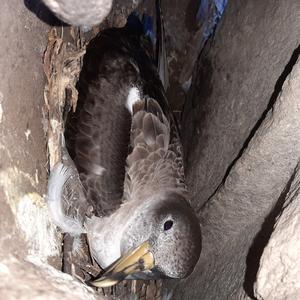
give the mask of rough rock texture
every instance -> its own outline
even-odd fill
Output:
[[[112,6],[112,0],[84,0],[86,1],[78,0],[43,0],[46,5],[50,8],[52,12],[56,15],[62,20],[68,24],[76,26],[93,26],[99,24],[106,18],[110,11]]]
[[[192,200],[195,207],[199,209],[210,196],[210,200],[199,213],[203,228],[203,254],[193,275],[179,284],[174,293],[176,299],[238,299],[245,297],[241,291],[242,286],[249,296],[253,296],[253,285],[258,267],[259,259],[268,236],[274,216],[272,209],[280,199],[300,157],[299,130],[299,80],[296,70],[286,81],[282,95],[278,97],[282,84],[299,54],[299,17],[300,9],[298,1],[290,1],[288,7],[279,1],[252,1],[248,2],[230,1],[213,43],[209,45],[201,56],[194,74],[193,88],[186,106],[183,120],[188,179],[193,196]]]
[[[183,120],[183,135],[187,165],[187,178],[195,207],[199,209],[209,198],[221,183],[230,164],[235,160],[253,129],[266,109],[274,100],[278,91],[276,84],[280,87],[281,81],[280,77],[295,50],[299,46],[300,16],[300,2],[296,0],[291,0],[287,3],[279,0],[266,0],[240,1],[234,0],[229,2],[213,41],[202,54],[195,70],[191,93],[185,106]]]
[[[95,295],[87,287],[48,265],[49,262],[57,267],[61,267],[60,251],[61,245],[60,235],[50,220],[43,196],[46,191],[47,165],[46,139],[44,131],[47,124],[43,115],[45,78],[43,75],[42,60],[47,38],[48,27],[26,9],[23,2],[18,0],[6,0],[1,2],[0,19],[1,34],[0,41],[0,179],[0,299],[95,299]],[[29,257],[34,257],[36,264],[28,263]]]
[[[78,282],[74,281],[71,276],[60,272],[54,268],[47,265],[38,263],[37,265],[30,262],[19,262],[15,257],[8,256],[8,257],[0,261],[0,291],[1,299],[12,300],[16,299],[21,300],[38,300],[45,299],[54,300],[63,299],[70,300],[74,299],[83,300],[102,300],[100,299],[108,300],[111,298],[96,296],[92,289]]]
[[[233,166],[225,182],[213,197],[200,212],[200,219],[203,226],[203,252],[195,271],[190,277],[179,284],[174,293],[176,295],[175,299],[221,299],[235,299],[237,291],[243,286],[249,296],[253,296],[253,285],[259,262],[259,258],[268,237],[268,227],[273,225],[277,214],[282,206],[282,202],[288,189],[296,167],[300,158],[300,90],[299,86],[300,78],[300,63],[298,62],[294,67],[291,74],[287,78],[275,103],[268,113],[241,156]]]
[[[21,257],[28,254],[34,254],[41,255],[42,260],[50,256],[54,257],[58,255],[59,243],[50,223],[43,197],[46,189],[47,161],[45,147],[46,141],[43,129],[43,95],[44,79],[41,65],[44,50],[47,27],[38,21],[35,16],[29,14],[23,3],[17,0],[5,1],[1,4],[0,19],[1,36],[0,63],[1,74],[0,87],[0,202],[1,214],[0,237],[0,255],[8,252],[13,253]],[[23,246],[26,241],[31,244],[30,249]]]
[[[280,300],[284,299],[289,300],[300,299],[300,286],[299,282],[300,270],[300,188],[300,174],[298,165],[289,191],[284,204],[284,209],[276,223],[274,230],[268,244],[264,250],[260,263],[260,267],[258,272],[255,292],[257,299],[274,300]]]

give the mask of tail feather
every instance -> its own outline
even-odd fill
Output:
[[[158,71],[160,78],[165,90],[167,90],[169,83],[169,78],[167,57],[165,45],[165,34],[163,17],[160,0],[156,0],[155,4],[156,4],[156,58],[157,71]],[[154,46],[155,34],[153,28],[153,20],[151,16],[144,13],[141,20],[138,12],[134,11],[128,16],[127,20],[126,27],[137,34],[147,36]]]
[[[156,51],[157,65],[159,76],[166,91],[170,83],[169,82],[168,64],[165,44],[165,34],[163,16],[161,6],[161,2],[160,0],[156,0],[156,10],[157,26],[157,30]]]
[[[63,207],[63,200],[65,188],[68,182],[73,176],[73,172],[72,167],[63,165],[61,162],[52,169],[48,183],[47,202],[50,214],[54,222],[63,232],[68,233],[75,236],[85,232],[83,227],[82,222],[79,217],[67,215]]]

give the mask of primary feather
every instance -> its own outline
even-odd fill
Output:
[[[158,72],[163,85],[166,91],[169,85],[169,78],[168,65],[166,49],[165,44],[165,36],[164,23],[161,5],[161,1],[157,0],[156,2],[157,26],[157,60]]]

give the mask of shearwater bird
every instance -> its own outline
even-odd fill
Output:
[[[88,44],[78,85],[79,96],[78,111],[75,115],[76,125],[76,132],[73,136],[71,153],[82,184],[86,203],[93,207],[93,217],[76,217],[68,215],[62,211],[61,201],[63,186],[73,174],[72,167],[59,164],[52,170],[48,187],[48,200],[50,211],[56,223],[65,231],[75,235],[85,231],[87,235],[92,256],[105,271],[101,276],[92,282],[93,286],[104,287],[113,285],[124,279],[184,278],[192,272],[199,258],[201,250],[201,232],[199,222],[190,204],[184,174],[182,147],[179,137],[177,126],[167,101],[164,86],[168,85],[166,54],[164,48],[164,35],[160,10],[160,1],[157,1],[157,54],[155,58],[150,36],[143,25],[152,21],[142,23],[137,14],[133,13],[129,16],[125,27],[105,29]]]

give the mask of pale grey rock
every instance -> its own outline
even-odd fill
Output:
[[[43,129],[43,109],[44,103],[43,94],[45,83],[45,77],[43,73],[42,60],[47,40],[47,34],[49,27],[42,23],[36,16],[26,9],[23,1],[15,0],[1,1],[0,20],[1,33],[0,38],[1,47],[0,52],[0,72],[1,76],[0,87],[0,231],[0,299],[11,300],[38,300],[47,299],[51,300],[72,299],[99,299],[92,290],[47,264],[51,263],[59,268],[62,264],[60,255],[61,243],[60,235],[51,223],[43,196],[46,192],[47,167],[46,140]],[[28,256],[35,257],[35,264],[28,262]]]
[[[225,182],[211,199],[199,213],[203,231],[203,248],[200,260],[193,274],[187,279],[179,283],[174,292],[174,299],[215,299],[235,299],[236,292],[247,283],[247,277],[259,257],[259,252],[254,252],[254,257],[251,257],[251,247],[261,247],[259,238],[265,229],[265,220],[273,211],[274,206],[280,203],[280,197],[284,192],[299,160],[300,154],[300,63],[298,62],[295,66],[283,85],[282,91],[278,96],[274,105],[268,113],[241,156],[233,166]],[[252,296],[252,287],[247,286],[247,293]]]
[[[49,28],[34,15],[27,10],[22,1],[15,0],[1,2],[0,19],[1,34],[0,39],[1,46],[0,53],[0,102],[2,109],[0,128],[0,257],[10,253],[22,257],[29,254],[39,256],[42,261],[50,260],[56,264],[60,263],[59,251],[61,247],[60,237],[53,224],[51,224],[43,197],[46,191],[47,165],[47,157],[45,149],[45,137],[42,125],[44,100],[43,93],[46,79],[43,75],[42,60]]]
[[[300,299],[300,286],[299,282],[300,274],[300,174],[298,166],[296,175],[286,199],[285,203],[285,207],[276,224],[270,240],[261,257],[255,290],[256,298],[263,300],[289,300]]]
[[[262,0],[242,1],[234,0],[229,2],[212,42],[201,55],[194,72],[191,92],[185,105],[183,117],[183,140],[186,160],[187,182],[190,188],[194,205],[198,210],[222,182],[228,167],[238,155],[254,127],[272,100],[276,83],[299,43],[300,21],[300,2],[296,0],[289,0],[288,3],[278,0]]]
[[[199,212],[203,233],[203,249],[201,258],[193,274],[188,278],[177,285],[174,290],[174,299],[197,299],[206,300],[239,299],[237,292],[244,288],[249,297],[253,297],[253,286],[261,253],[271,225],[263,222],[273,217],[270,213],[284,191],[298,161],[300,148],[300,109],[299,80],[298,76],[299,64],[286,81],[281,95],[277,95],[297,56],[300,25],[299,21],[300,9],[299,1],[289,1],[289,5],[280,1],[255,1],[230,1],[212,43],[208,45],[200,57],[194,73],[192,88],[183,115],[183,136],[186,161],[187,180],[192,196],[192,203]],[[206,206],[201,209],[202,205],[210,198]],[[172,282],[168,286],[176,285]],[[276,100],[275,107],[271,108]],[[269,111],[267,116],[263,113]]]
[[[63,299],[68,300],[76,299],[79,300],[109,300],[111,298],[98,295],[89,287],[73,279],[70,275],[63,273],[48,265],[34,260],[34,263],[20,260],[10,255],[0,261],[0,294],[2,299],[11,300],[40,300],[44,299],[53,300],[59,300]]]
[[[84,0],[86,1],[78,0],[43,0],[44,2],[55,15],[68,24],[76,26],[84,26],[88,27],[96,25],[101,23],[107,16],[112,8],[112,4],[113,0]]]

